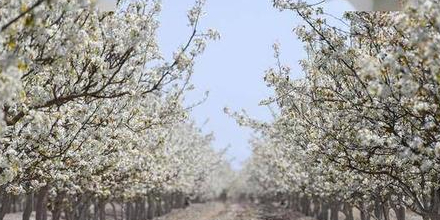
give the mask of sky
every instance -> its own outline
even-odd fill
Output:
[[[275,65],[272,46],[276,41],[281,45],[282,63],[291,65],[293,77],[302,78],[303,74],[297,62],[306,56],[302,43],[298,40],[293,32],[293,28],[301,24],[301,20],[292,12],[281,12],[273,8],[271,0],[207,0],[205,7],[206,15],[200,20],[200,29],[212,28],[218,30],[222,36],[219,41],[209,43],[206,51],[196,62],[194,75],[192,81],[196,89],[188,94],[185,101],[188,106],[203,99],[205,91],[209,91],[209,97],[203,104],[193,109],[192,116],[205,133],[213,132],[216,137],[212,147],[220,150],[230,146],[226,154],[234,169],[240,169],[242,164],[251,154],[251,147],[248,142],[252,135],[252,130],[238,126],[234,119],[225,114],[223,110],[226,106],[233,111],[245,110],[251,117],[266,121],[271,121],[272,117],[269,109],[265,106],[259,106],[259,102],[272,94],[271,89],[267,87],[263,79],[266,70]],[[192,32],[188,26],[187,11],[194,4],[194,0],[162,0],[163,4],[160,20],[161,24],[158,34],[159,43],[164,56],[171,60],[173,52],[181,45],[185,43]],[[324,6],[326,12],[340,18],[345,11],[354,9],[346,0],[329,0]],[[109,2],[115,0],[101,0]]]
[[[268,121],[272,117],[267,107],[258,105],[261,100],[271,95],[271,89],[267,87],[263,79],[266,70],[275,64],[272,47],[273,43],[277,42],[281,44],[282,61],[292,66],[294,76],[299,77],[303,75],[297,61],[305,57],[303,46],[292,31],[301,21],[293,12],[281,12],[273,8],[270,0],[207,0],[205,8],[206,14],[201,20],[201,28],[213,28],[219,31],[221,35],[221,40],[209,43],[206,51],[197,61],[195,67],[195,74],[192,81],[197,89],[189,93],[186,100],[188,104],[194,103],[203,98],[205,91],[209,91],[209,96],[206,102],[194,109],[192,113],[193,117],[206,133],[214,132],[216,138],[213,145],[216,149],[222,149],[230,145],[227,155],[234,169],[239,169],[243,162],[251,155],[251,148],[248,141],[252,136],[251,130],[238,126],[235,121],[223,112],[224,106],[236,111],[243,109],[252,117]],[[160,18],[161,24],[158,35],[159,42],[165,57],[170,58],[174,50],[187,39],[191,32],[186,17],[187,10],[193,5],[193,0],[163,0],[162,14]],[[344,11],[353,10],[352,6],[347,2],[339,0],[324,4],[327,12],[340,17]]]

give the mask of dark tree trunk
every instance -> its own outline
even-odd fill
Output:
[[[47,220],[47,210],[48,212],[47,205],[47,195],[49,188],[48,186],[41,188],[40,190],[37,194],[36,215],[36,220]]]
[[[147,218],[147,201],[145,197],[143,198],[142,199],[142,209],[143,207],[142,212],[142,220],[146,220]]]
[[[401,206],[402,205],[398,205],[394,207],[393,208],[393,209],[396,215],[397,220],[405,220],[406,218],[406,211],[405,207]]]
[[[130,202],[127,202],[125,206],[126,207],[125,216],[126,220],[131,220],[132,210],[132,206]]]
[[[3,192],[0,194],[1,196],[1,201],[0,216],[0,220],[3,220],[6,214],[9,212],[11,204],[11,196],[5,192]]]
[[[328,211],[329,207],[327,203],[325,202],[321,202],[321,211],[319,215],[318,220],[328,220]]]
[[[161,197],[159,195],[156,202],[157,207],[156,208],[156,216],[158,217],[163,215],[163,210]]]
[[[171,209],[172,209],[176,208],[176,193],[174,192],[170,194],[170,203]]]
[[[64,209],[64,213],[66,220],[75,220],[74,212],[71,207],[67,207],[67,205]]]
[[[295,194],[292,198],[293,209],[296,211],[299,211],[300,213],[301,209],[301,208],[298,194]]]
[[[62,202],[64,198],[64,193],[60,192],[56,197],[54,202],[52,210],[51,209],[52,215],[52,220],[59,220],[61,218],[62,208]]]
[[[181,195],[178,191],[175,195],[174,209],[175,208],[181,208],[180,205],[180,204],[182,200],[181,198],[183,197]]]
[[[120,207],[121,205],[120,210],[120,214],[121,220],[126,220],[125,218],[125,214],[126,210],[125,210],[126,208],[125,203],[121,202]]]
[[[11,203],[10,212],[15,213],[17,212],[17,204],[18,196],[14,195],[11,196],[11,201],[10,201]]]
[[[82,198],[79,202],[81,204],[78,204],[78,220],[88,220],[90,215],[90,209],[91,201],[87,200],[89,199]],[[105,206],[104,207],[105,209]]]
[[[344,203],[343,210],[343,212],[345,216],[345,220],[354,220],[353,209],[353,208],[350,204],[346,203]]]
[[[99,204],[98,199],[95,199],[93,203],[93,220],[99,220]]]
[[[147,215],[147,219],[149,219],[150,220],[154,218],[156,214],[155,215],[155,210],[156,206],[155,203],[153,196],[148,196],[148,204]]]
[[[118,217],[116,207],[114,203],[112,201],[110,204],[112,208],[114,220],[118,220]]]
[[[360,212],[360,216],[361,220],[370,220],[371,216],[370,218],[370,214],[369,211],[364,208],[365,209],[361,209]]]
[[[137,220],[139,217],[139,202],[137,198],[134,203],[133,215],[132,216],[131,220]]]
[[[33,210],[34,196],[34,194],[32,193],[30,193],[26,196],[25,201],[25,206],[23,212],[22,219],[25,220],[30,220],[30,217]]]
[[[339,203],[335,202],[331,204],[331,207],[330,220],[338,220],[340,207]]]
[[[184,208],[186,208],[190,206],[191,205],[191,201],[189,197],[187,196],[185,196],[184,199]]]
[[[320,202],[318,198],[315,198],[313,201],[313,208],[312,213],[313,211],[313,217],[317,218],[319,215],[321,207]]]
[[[386,202],[385,204],[383,203],[381,207],[382,207],[384,220],[390,220],[389,210],[390,210],[388,205],[387,204]]]
[[[385,216],[383,204],[380,200],[376,200],[374,203],[374,216],[375,216],[377,220],[385,220]]]
[[[178,208],[184,208],[185,206],[185,202],[186,198],[184,194],[180,192],[179,191],[178,204]]]
[[[142,218],[142,208],[143,210],[142,204],[142,200],[143,199],[139,198],[136,200],[135,207],[135,213],[132,219],[133,220],[138,220]]]
[[[303,196],[301,199],[301,208],[302,208],[301,210],[304,215],[309,216],[310,216],[310,201],[308,197],[307,196]]]
[[[105,201],[100,201],[99,204],[99,220],[105,220],[106,218],[106,213],[105,209],[106,203]]]
[[[171,194],[168,193],[164,195],[164,205],[165,213],[170,213],[172,209],[171,202],[172,204],[171,199]]]
[[[23,208],[23,203],[25,199],[26,201],[26,196],[24,197],[20,196],[19,200],[18,201],[18,210],[19,212],[23,212],[24,211]]]
[[[55,207],[54,210],[50,211],[52,212],[52,220],[60,220],[61,216],[61,212],[62,212],[60,208],[59,207]],[[54,205],[57,206],[59,205]]]
[[[286,204],[287,202],[286,206],[287,204],[286,208],[288,209],[292,209],[292,194],[288,194]]]

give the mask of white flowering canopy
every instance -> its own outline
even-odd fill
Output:
[[[48,206],[58,210],[67,204],[74,208],[76,203],[86,205],[97,199],[104,203],[115,201],[145,202],[146,198],[161,197],[170,205],[172,200],[182,200],[182,196],[205,198],[216,197],[225,181],[217,182],[218,173],[228,174],[229,168],[222,154],[211,148],[212,135],[204,135],[188,116],[193,106],[184,106],[185,92],[192,90],[191,78],[195,59],[203,53],[208,41],[218,39],[220,35],[215,31],[198,28],[198,22],[203,13],[204,1],[195,1],[193,6],[188,12],[188,20],[191,30],[184,44],[177,48],[171,61],[163,58],[157,41],[158,17],[161,7],[161,0],[130,1],[126,0],[82,0],[78,1],[64,0],[51,1],[45,0],[2,0],[0,4],[0,198],[1,205],[8,203],[9,196],[20,196],[26,194],[38,194],[37,199],[42,206],[36,212],[45,214]],[[88,196],[86,204],[76,198]],[[170,193],[181,199],[170,199]],[[0,220],[5,213],[0,209]],[[62,203],[54,200],[69,200]],[[73,213],[80,210],[67,210]]]
[[[426,219],[440,219],[440,137],[439,133],[440,121],[440,76],[438,56],[440,41],[440,5],[438,0],[418,1],[418,8],[407,6],[400,12],[362,12],[346,13],[342,20],[350,29],[344,30],[331,26],[321,5],[298,0],[275,0],[274,5],[281,10],[294,12],[306,22],[295,29],[299,38],[305,45],[308,57],[300,62],[306,77],[292,81],[292,69],[279,61],[280,45],[274,45],[276,66],[266,71],[265,81],[274,91],[274,95],[260,103],[277,105],[279,112],[274,115],[274,122],[261,122],[250,118],[244,113],[229,113],[240,125],[250,127],[256,131],[258,138],[252,141],[253,154],[246,166],[245,170],[254,194],[276,196],[280,194],[295,194],[332,203],[336,201],[350,204],[370,212],[367,207],[381,205],[407,208]]]

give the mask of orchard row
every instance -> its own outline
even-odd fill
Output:
[[[261,136],[252,140],[253,156],[247,163],[242,176],[248,176],[236,190],[246,194],[285,200],[289,205],[321,220],[331,219],[336,220],[340,211],[344,212],[347,220],[353,219],[353,207],[359,208],[362,219],[389,219],[391,209],[398,219],[405,219],[406,209],[426,219],[440,219],[440,23],[440,3],[435,0],[420,1],[417,8],[407,7],[403,12],[347,12],[342,20],[336,20],[328,16],[319,5],[309,5],[303,1],[275,0],[274,5],[281,10],[292,11],[304,21],[295,31],[304,44],[308,57],[300,62],[306,76],[296,80],[291,74],[291,69],[280,62],[280,46],[274,45],[277,66],[267,71],[265,81],[274,91],[274,95],[262,104],[275,104],[279,110],[273,122],[260,122],[238,113],[231,113],[240,124],[254,128]]]
[[[202,14],[203,1],[197,1],[188,14],[189,24],[192,28],[186,43],[177,49],[173,60],[167,61],[162,57],[157,42],[157,30],[160,24],[157,18],[161,8],[160,1],[118,1],[118,10],[114,12],[99,12],[93,1],[83,0],[5,0],[0,3],[0,129],[0,220],[10,211],[23,211],[23,219],[28,219],[34,209],[38,220],[46,220],[50,212],[53,220],[62,218],[71,220],[106,219],[105,205],[110,204],[117,210],[122,209],[124,219],[149,219],[183,206],[190,200],[201,201],[217,197],[230,179],[229,167],[222,154],[211,149],[212,135],[204,135],[187,116],[193,106],[183,105],[185,93],[193,87],[190,82],[194,61],[203,51],[208,40],[215,40],[220,36],[213,30],[198,32],[198,22]]]

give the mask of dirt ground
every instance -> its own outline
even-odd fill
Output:
[[[208,204],[199,204],[193,205],[189,208],[184,210],[177,210],[166,216],[158,219],[161,220],[303,220],[307,219],[300,214],[292,212],[288,213],[285,211],[271,208],[270,210],[264,207],[254,205],[237,203],[233,204],[210,203]]]
[[[189,207],[185,209],[180,209],[174,210],[170,213],[164,216],[157,218],[157,220],[314,220],[313,218],[304,216],[297,212],[287,210],[283,208],[278,208],[275,206],[266,206],[244,203],[229,203],[211,202],[213,203],[199,204],[193,204]],[[4,220],[21,220],[22,213],[7,214]],[[420,218],[411,213],[407,213],[407,220],[421,220]],[[359,220],[358,212],[355,209],[355,219]],[[114,220],[114,215],[108,216],[108,220]],[[391,219],[395,220],[394,213],[391,213]],[[339,219],[343,220],[346,218],[341,214]],[[50,218],[50,212],[49,214],[49,220]],[[110,213],[109,209],[108,213]]]

